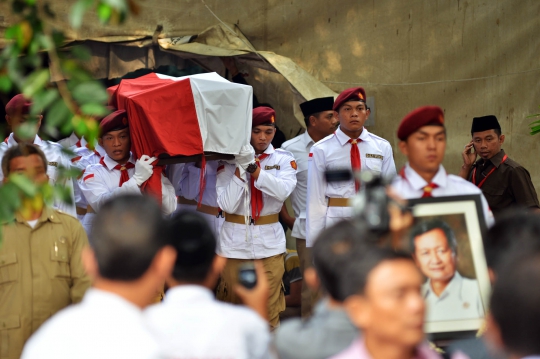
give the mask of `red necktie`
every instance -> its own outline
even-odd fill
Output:
[[[348,143],[351,143],[351,149],[350,154],[352,169],[353,173],[359,172],[361,169],[361,167],[360,152],[358,148],[358,142],[362,141],[360,139],[349,139]],[[359,181],[355,181],[355,190],[358,192],[360,185]]]
[[[129,180],[128,169],[134,168],[135,166],[132,162],[128,162],[124,165],[117,164],[113,169],[115,170],[119,170],[121,174],[119,183],[119,187],[120,187],[126,182]]]
[[[251,175],[250,181],[251,193],[252,219],[256,221],[259,218],[263,208],[263,197],[261,191],[255,187],[255,179]],[[270,155],[264,153],[255,159],[257,166],[260,167],[260,162],[264,159]]]
[[[423,188],[423,192],[424,191],[421,198],[429,198],[433,197],[432,194],[433,189],[440,187],[438,185],[434,183],[431,183],[429,184]]]

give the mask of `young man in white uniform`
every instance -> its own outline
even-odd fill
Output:
[[[47,173],[50,185],[60,184],[65,186],[70,194],[72,199],[74,195],[72,179],[62,179],[60,183],[58,169],[61,167],[69,169],[71,164],[68,157],[62,151],[62,146],[56,143],[48,141],[44,141],[36,134],[32,142],[30,142],[39,147],[45,155],[47,160]],[[29,113],[32,103],[25,99],[21,93],[13,97],[8,103],[5,108],[6,114],[6,120],[13,132],[0,144],[0,161],[7,149],[23,142],[29,142],[21,139],[17,135],[17,131],[21,125],[28,121],[30,117]],[[66,213],[76,217],[76,213],[75,204],[68,204],[58,199],[55,199],[53,207]],[[43,116],[37,115],[36,131],[40,127]],[[0,184],[5,176],[0,169]]]
[[[384,139],[369,132],[363,127],[370,114],[370,110],[367,106],[365,90],[361,87],[344,90],[337,98],[333,107],[340,124],[339,128],[331,135],[316,143],[311,149],[308,173],[307,206],[306,247],[312,247],[320,231],[343,219],[351,218],[352,210],[349,206],[349,200],[359,189],[360,183],[356,181],[326,183],[325,178],[325,171],[330,170],[351,169],[355,172],[368,170],[389,178],[393,177],[396,173],[391,144]]]
[[[106,150],[106,155],[96,164],[88,166],[79,182],[80,188],[88,204],[88,212],[84,218],[84,225],[86,232],[90,233],[94,216],[104,202],[113,197],[122,194],[141,194],[141,185],[149,179],[153,172],[152,163],[157,159],[143,154],[137,161],[130,152],[131,142],[126,111],[119,110],[112,113],[100,122],[100,133],[99,144]],[[176,207],[176,198],[173,187],[166,177],[162,176],[162,214],[167,215],[173,213]]]
[[[163,302],[147,308],[145,315],[147,326],[158,342],[164,358],[209,358],[254,359],[269,358],[271,341],[268,325],[266,321],[268,290],[268,286],[262,265],[258,266],[259,271],[258,282],[254,289],[241,291],[242,298],[248,307],[234,305],[216,300],[213,291],[227,259],[216,255],[216,237],[201,214],[190,211],[182,211],[171,218],[169,230],[169,243],[176,249],[177,257],[171,276],[167,280],[169,289]]]
[[[239,266],[255,259],[260,259],[264,265],[270,284],[268,307],[270,325],[274,328],[279,325],[279,313],[285,309],[285,301],[282,286],[282,279],[284,272],[284,264],[283,255],[286,250],[285,232],[278,220],[283,203],[296,187],[296,163],[291,153],[280,149],[274,149],[271,143],[275,133],[275,111],[267,107],[258,107],[253,110],[251,145],[245,146],[236,158],[237,164],[224,163],[218,170],[217,185],[218,205],[223,210],[225,217],[220,236],[218,254],[228,259],[217,290],[218,299],[237,304],[239,300],[233,291],[233,287],[237,282],[237,274]]]
[[[101,224],[94,228],[91,248],[87,248],[83,254],[83,261],[87,271],[93,279],[93,287],[87,291],[80,304],[68,307],[47,321],[30,339],[25,346],[22,357],[26,359],[86,359],[133,358],[148,359],[161,358],[158,345],[144,325],[142,309],[149,305],[155,297],[156,290],[170,274],[175,261],[176,254],[174,249],[167,244],[166,224],[162,218],[159,207],[152,198],[135,195],[125,195],[113,199],[104,204],[95,219]]]
[[[476,186],[462,178],[454,175],[448,175],[442,165],[446,146],[446,131],[444,125],[444,114],[441,108],[434,106],[425,106],[410,112],[401,122],[397,133],[400,151],[407,157],[408,161],[393,182],[392,187],[396,194],[405,199],[448,196],[474,194],[480,194],[485,217],[487,225],[491,225],[493,221],[493,216],[481,191]]]
[[[294,212],[294,217],[290,216],[285,205],[283,206],[280,216],[292,230],[291,236],[296,239],[296,247],[300,262],[300,269],[303,275],[305,268],[310,267],[310,248],[306,248],[306,218],[308,170],[308,164],[309,154],[312,146],[327,136],[331,135],[337,128],[339,122],[333,111],[334,100],[333,97],[318,98],[299,104],[304,116],[307,131],[302,134],[282,144],[282,148],[292,153],[295,158],[298,167],[297,172],[297,185],[290,198]],[[312,295],[303,278],[302,281],[301,313],[303,317],[309,316],[311,312]]]

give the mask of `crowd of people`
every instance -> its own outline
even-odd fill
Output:
[[[272,144],[276,131],[276,112],[266,104],[253,108],[250,144],[245,144],[233,160],[169,164],[161,177],[161,198],[145,195],[144,184],[152,176],[157,159],[144,154],[137,159],[131,151],[129,114],[124,110],[111,109],[111,113],[100,121],[98,142],[92,145],[74,135],[59,144],[35,138],[28,140],[20,138],[18,128],[30,119],[31,102],[18,94],[6,106],[6,119],[13,131],[0,146],[3,182],[10,181],[10,173],[23,173],[37,184],[62,182],[74,197],[73,206],[57,200],[50,208],[41,197],[24,198],[12,221],[2,224],[3,241],[0,252],[0,358],[372,358],[377,359],[527,357],[540,354],[540,310],[536,304],[540,299],[540,227],[539,202],[528,171],[506,155],[502,147],[505,138],[495,116],[476,117],[472,120],[471,141],[463,147],[463,164],[459,175],[448,174],[442,165],[447,142],[444,113],[438,106],[421,107],[404,116],[397,130],[398,146],[408,162],[397,172],[391,143],[363,127],[370,114],[365,89],[358,87],[342,91],[337,98],[316,98],[301,104],[307,131],[275,148]],[[325,181],[326,171],[346,169],[356,173],[367,171],[393,180],[388,190],[397,200],[478,194],[489,231],[484,236],[484,249],[493,289],[489,310],[479,337],[455,342],[443,350],[427,343],[424,329],[425,319],[444,320],[484,317],[484,310],[477,281],[462,276],[456,268],[456,240],[451,228],[434,220],[403,235],[413,222],[408,211],[389,211],[398,245],[352,214],[351,200],[363,186],[358,176],[342,181]],[[250,287],[239,279],[239,273],[254,261],[254,281]],[[58,176],[63,166],[81,169],[80,177],[68,181]],[[296,240],[296,254],[286,247],[286,228]],[[290,307],[296,307],[301,317],[281,321]],[[62,147],[69,147],[75,155],[68,159]],[[290,197],[293,213],[289,213],[285,201]]]

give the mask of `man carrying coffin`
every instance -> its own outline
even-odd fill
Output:
[[[89,165],[79,182],[80,188],[88,203],[88,212],[84,219],[84,227],[90,234],[94,214],[104,202],[113,197],[123,194],[141,194],[141,187],[151,176],[153,172],[152,164],[157,158],[144,155],[136,160],[130,151],[131,143],[127,114],[125,110],[119,110],[112,113],[102,120],[100,124],[100,133],[99,144],[105,149],[106,155],[96,164]],[[162,214],[167,215],[173,213],[176,208],[176,198],[173,187],[167,178],[162,175]]]
[[[259,258],[264,265],[270,288],[268,307],[268,316],[271,327],[276,328],[279,324],[279,313],[285,309],[284,293],[282,289],[282,279],[284,272],[283,256],[286,249],[285,233],[278,219],[283,203],[296,187],[296,163],[291,153],[280,149],[274,149],[271,143],[275,133],[275,111],[267,107],[258,107],[253,110],[251,140],[251,144],[243,147],[234,164],[224,163],[218,168],[217,181],[217,201],[225,216],[220,236],[218,252],[221,256],[228,258],[217,291],[218,298],[231,303],[240,303],[239,298],[234,291],[239,267],[245,263]]]
[[[536,209],[540,208],[537,194],[531,180],[529,172],[522,166],[507,156],[502,147],[506,136],[501,133],[500,125],[495,115],[486,116],[473,118],[473,122],[471,130],[472,140],[466,145],[462,155],[464,162],[459,175],[471,182],[481,189],[495,217],[508,207],[517,206]],[[481,157],[475,162],[477,155]]]

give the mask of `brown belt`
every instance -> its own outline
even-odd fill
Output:
[[[214,207],[202,204],[196,208],[196,211],[210,215],[218,216],[220,212],[220,210],[218,207]]]
[[[255,225],[264,225],[271,224],[279,222],[279,214],[272,214],[270,215],[258,217],[260,218],[252,223]],[[227,222],[229,222],[239,224],[245,224],[245,217],[241,215],[231,214],[224,212],[225,220]]]
[[[349,201],[349,198],[328,198],[328,207],[350,207],[351,205]]]
[[[177,198],[177,202],[178,204],[191,205],[197,205],[197,201],[193,200],[186,199],[185,197],[179,196]]]
[[[87,213],[87,209],[86,208],[76,207],[76,214],[79,215],[83,216]]]
[[[95,214],[96,213],[90,205],[88,205],[87,208],[87,213],[91,213]]]

